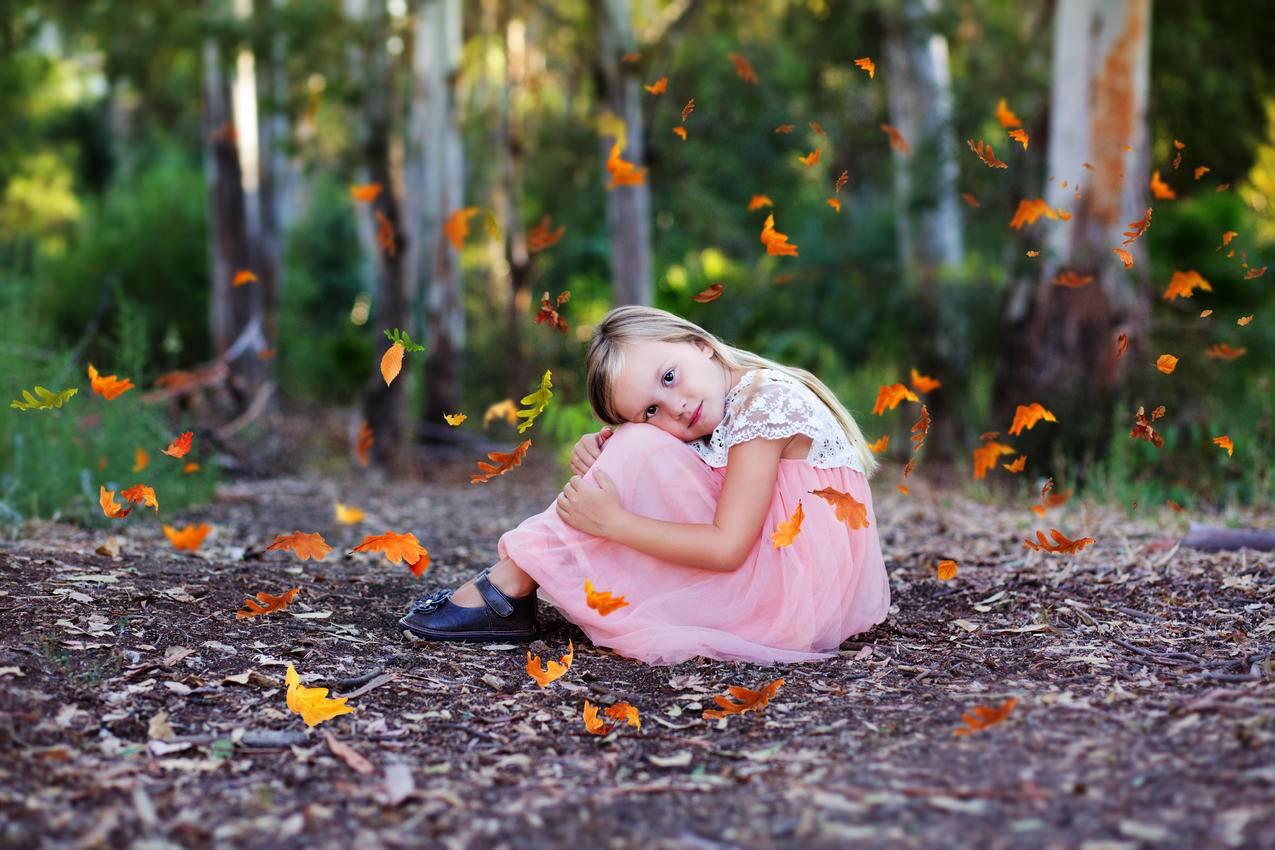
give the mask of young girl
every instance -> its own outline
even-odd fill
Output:
[[[550,507],[502,535],[497,543],[501,560],[456,590],[444,589],[416,600],[400,623],[419,637],[448,640],[534,639],[537,588],[596,644],[653,665],[669,665],[697,656],[764,663],[834,658],[842,641],[884,621],[891,601],[868,481],[877,464],[859,427],[827,387],[808,371],[784,366],[722,342],[697,325],[660,309],[625,305],[611,310],[596,327],[587,356],[587,392],[595,416],[615,427],[582,437],[571,458],[574,475]],[[826,489],[848,494],[866,507],[867,527],[838,519],[832,504],[811,492]],[[587,604],[585,582],[628,603],[605,614]],[[789,545],[778,546],[771,536],[801,508],[800,529]]]

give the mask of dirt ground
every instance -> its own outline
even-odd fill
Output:
[[[847,641],[833,661],[767,666],[706,660],[654,668],[598,648],[543,600],[541,656],[558,657],[574,639],[574,665],[544,690],[526,676],[523,646],[416,642],[405,638],[395,621],[412,597],[457,583],[495,559],[498,534],[552,504],[556,471],[530,456],[525,466],[482,486],[467,483],[474,462],[434,465],[424,483],[277,479],[225,484],[214,503],[176,518],[213,523],[214,534],[195,555],[173,550],[149,510],[119,525],[120,554],[97,554],[108,533],[46,523],[0,548],[0,847],[450,848],[487,847],[688,848],[956,847],[1109,850],[1275,847],[1275,680],[1270,669],[1275,617],[1275,556],[1253,551],[1206,553],[1175,546],[1188,516],[1143,507],[1136,515],[1074,503],[1051,511],[1046,525],[1098,541],[1074,557],[1031,552],[1020,544],[1037,522],[1026,506],[993,506],[929,489],[915,477],[905,499],[888,471],[873,484],[894,599],[888,622]],[[292,661],[307,685],[330,687],[357,710],[310,729],[285,706],[284,670]],[[430,550],[432,565],[420,579],[376,556],[345,554],[364,534],[412,530]],[[730,684],[759,687],[779,676],[785,684],[763,710],[713,721],[701,715]],[[585,731],[584,699],[604,706],[626,699],[641,712],[641,724],[598,737]],[[335,550],[321,563],[263,551],[276,534],[319,530]],[[297,586],[302,592],[286,612],[236,621],[246,595]],[[974,706],[996,706],[1018,699],[1005,721],[968,735],[953,734]],[[367,510],[364,524],[340,527],[332,516],[336,500]],[[941,557],[959,561],[955,579],[937,581],[934,564]],[[1272,517],[1239,516],[1233,521],[1270,528]]]

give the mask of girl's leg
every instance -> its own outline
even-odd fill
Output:
[[[492,567],[488,577],[492,583],[509,597],[521,597],[535,591],[538,585],[531,576],[521,570],[513,560],[507,557]],[[451,598],[452,603],[460,607],[476,607],[486,604],[470,579],[455,590]]]

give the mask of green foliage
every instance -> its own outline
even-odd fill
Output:
[[[547,438],[555,453],[555,457],[562,471],[560,486],[564,486],[571,476],[570,465],[570,457],[575,444],[584,434],[599,431],[603,426],[594,416],[586,399],[574,402],[556,402],[546,407],[544,412],[536,421],[537,429]]]
[[[410,336],[407,332],[400,329],[393,329],[392,331],[387,329],[383,332],[392,344],[400,344],[408,352],[419,352],[425,350],[425,346],[418,344],[412,342]]]

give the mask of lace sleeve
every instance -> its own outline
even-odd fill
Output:
[[[801,434],[815,438],[821,434],[818,411],[808,395],[785,383],[772,382],[758,384],[747,389],[741,396],[724,439],[725,448],[757,438],[776,439]]]

